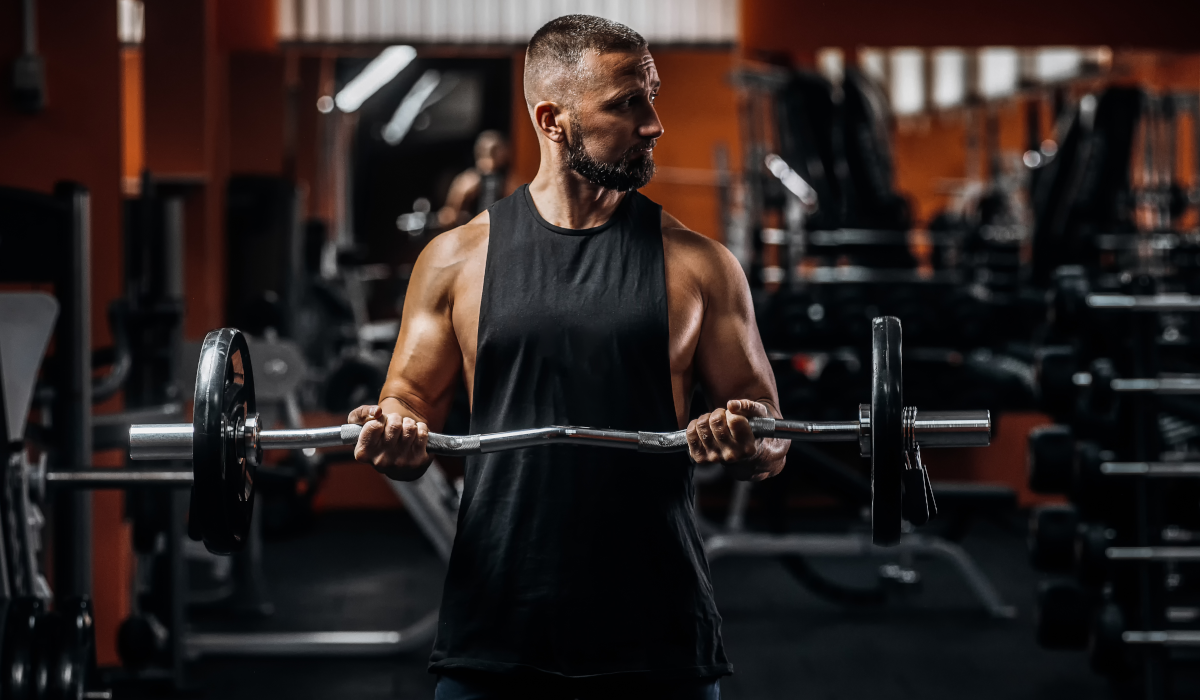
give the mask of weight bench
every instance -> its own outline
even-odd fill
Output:
[[[700,528],[705,537],[704,548],[710,563],[726,556],[858,558],[886,557],[900,563],[885,564],[880,570],[882,576],[903,583],[916,582],[910,565],[916,557],[936,558],[951,564],[992,618],[1007,619],[1015,618],[1016,608],[1005,603],[991,582],[965,550],[957,543],[966,533],[973,519],[982,515],[1007,513],[1015,510],[1017,503],[1016,493],[1012,488],[1001,485],[958,482],[933,482],[933,489],[939,512],[937,520],[948,523],[943,537],[905,532],[895,547],[874,546],[869,532],[852,532],[841,534],[778,534],[746,532],[742,529],[751,486],[749,482],[737,482],[734,487],[730,511],[723,525],[701,520]],[[826,481],[835,478],[854,487],[854,474],[828,457],[806,450],[802,453],[815,458],[810,464],[819,464]],[[885,600],[880,591],[853,591],[846,589],[842,598],[880,603]],[[811,589],[816,581],[802,579],[802,583]],[[823,588],[837,588],[832,584],[823,584]]]

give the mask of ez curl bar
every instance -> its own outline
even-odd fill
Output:
[[[362,428],[352,424],[300,430],[262,430],[255,401],[253,372],[246,339],[238,329],[226,328],[210,332],[203,343],[197,373],[194,411],[192,424],[133,425],[130,429],[130,457],[135,460],[192,460],[191,474],[180,470],[88,470],[72,474],[46,473],[46,483],[63,487],[96,488],[157,484],[180,486],[191,478],[190,537],[204,542],[211,552],[228,553],[240,548],[248,535],[253,506],[255,474],[264,449],[295,449],[354,445]],[[872,539],[878,545],[892,545],[900,540],[902,518],[920,525],[936,512],[919,448],[988,446],[992,426],[988,410],[923,412],[902,402],[901,325],[896,317],[878,317],[872,323],[872,402],[860,406],[857,420],[824,422],[755,418],[750,420],[755,436],[810,441],[858,442],[860,453],[872,461]],[[458,436],[429,433],[427,452],[436,455],[468,455],[557,444],[628,449],[654,453],[687,451],[685,431],[652,432],[557,426],[487,434]]]

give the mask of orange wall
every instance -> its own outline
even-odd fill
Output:
[[[1200,3],[1183,0],[1091,0],[1011,0],[1001,3],[962,2],[958,0],[919,0],[915,2],[895,2],[887,0],[843,0],[839,2],[801,3],[790,0],[741,0],[741,45],[744,56],[752,57],[781,51],[809,61],[814,51],[822,47],[892,46],[1095,45],[1192,50],[1200,48]]]
[[[246,174],[282,175],[284,159],[284,79],[285,57],[278,53],[260,53],[236,52],[229,56],[228,108],[229,112],[229,168],[231,173]],[[315,111],[309,104],[309,111]]]
[[[719,240],[723,236],[714,177],[714,149],[719,143],[725,146],[736,168],[740,151],[736,95],[728,81],[735,59],[733,50],[673,49],[656,50],[651,46],[663,86],[655,106],[666,131],[654,153],[659,175],[642,191],[694,230]],[[513,187],[531,180],[537,173],[539,158],[537,139],[527,111],[521,89],[524,51],[514,52],[512,137],[513,155],[510,183]]]
[[[719,240],[724,238],[715,180],[701,185],[706,176],[715,177],[715,148],[724,146],[735,171],[740,167],[740,149],[737,96],[728,79],[736,61],[732,50],[655,50],[651,47],[663,85],[655,105],[666,131],[654,152],[660,174],[642,191],[693,230]]]
[[[17,114],[11,108],[6,89],[0,109],[0,185],[47,191],[59,180],[74,180],[86,186],[90,194],[93,347],[111,343],[106,307],[121,291],[121,177],[124,158],[122,112],[123,63],[116,33],[116,3],[87,0],[42,0],[39,4],[39,51],[45,60],[49,99],[45,111],[36,115]],[[114,664],[116,627],[128,611],[128,586],[131,570],[127,537],[121,540],[123,500],[119,492],[101,492],[93,495],[93,545],[95,549],[93,580],[99,662]],[[21,48],[19,2],[0,3],[0,65],[7,71]],[[112,455],[98,455],[96,463],[103,466]],[[119,408],[119,402],[111,402],[105,408]]]

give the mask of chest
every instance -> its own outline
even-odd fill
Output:
[[[487,343],[589,354],[604,348],[634,350],[667,340],[668,306],[661,238],[619,229],[592,236],[569,236],[535,231],[493,243],[481,288],[480,311],[478,323],[480,347]]]

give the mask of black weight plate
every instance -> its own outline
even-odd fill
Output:
[[[237,448],[234,432],[237,425],[247,415],[256,413],[253,376],[247,342],[240,331],[230,328],[211,331],[203,342],[197,369],[194,414],[193,460],[194,480],[190,512],[189,535],[199,535],[211,553],[228,554],[241,548],[249,531],[253,505],[255,468]]]
[[[902,390],[901,325],[898,317],[876,317],[872,322],[871,456],[872,464],[872,540],[877,545],[894,545],[900,540],[902,512],[902,479],[904,467],[904,450],[902,424],[903,394]]]
[[[1035,627],[1038,644],[1045,649],[1084,649],[1087,645],[1092,607],[1092,602],[1088,594],[1074,581],[1044,581],[1039,584],[1035,612]]]
[[[60,667],[65,632],[63,617],[57,610],[41,615],[37,621],[34,646],[33,665],[37,700],[57,700],[54,690],[54,678]]]
[[[9,603],[4,626],[3,652],[0,656],[0,696],[7,700],[37,700],[35,656],[35,645],[38,623],[43,611],[43,601],[30,597],[19,597]]]
[[[1028,436],[1028,482],[1031,490],[1043,494],[1066,494],[1071,491],[1075,464],[1075,442],[1072,427],[1065,425],[1048,425],[1037,427],[1031,430]]]
[[[91,602],[88,597],[71,597],[59,605],[56,614],[59,627],[54,638],[55,643],[48,658],[43,664],[46,670],[47,684],[43,700],[81,700],[86,690],[89,676],[94,665],[94,626]]]

